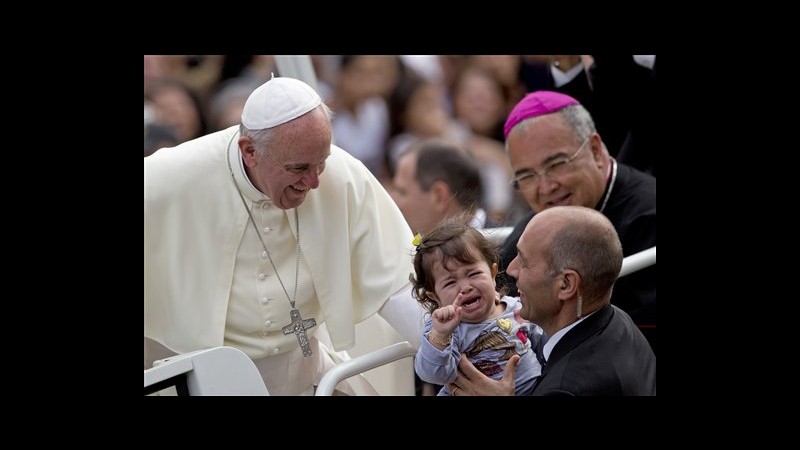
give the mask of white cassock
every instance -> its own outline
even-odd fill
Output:
[[[238,146],[238,125],[171,148],[162,149],[145,159],[145,244],[144,255],[145,283],[145,335],[179,354],[224,345],[239,348],[255,360],[271,394],[311,394],[325,363],[312,328],[307,331],[315,356],[304,359],[295,334],[283,335],[282,328],[290,323],[290,303],[259,240],[237,190],[238,185],[289,296],[294,295],[297,235],[294,210],[279,209],[246,178]],[[318,189],[309,191],[304,202],[298,207],[300,254],[296,304],[304,319],[315,318],[318,326],[325,322],[334,351],[340,351],[354,346],[354,325],[378,312],[414,345],[418,345],[424,311],[411,297],[407,285],[412,268],[412,232],[392,199],[360,161],[333,145]],[[229,162],[236,180],[235,185],[229,170]]]

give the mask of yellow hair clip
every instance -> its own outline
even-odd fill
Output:
[[[417,233],[414,237],[412,241],[412,245],[415,246],[415,247],[420,245],[421,243],[421,237],[420,233]]]

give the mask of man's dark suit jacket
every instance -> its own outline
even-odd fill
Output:
[[[570,330],[555,346],[531,395],[538,396],[615,396],[630,395],[643,396],[656,395],[656,358],[647,341],[627,314],[613,305],[606,305]]]

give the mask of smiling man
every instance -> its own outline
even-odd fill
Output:
[[[520,236],[534,214],[555,206],[582,206],[594,209],[605,215],[614,226],[621,240],[625,257],[656,245],[656,181],[654,177],[615,161],[610,155],[587,110],[572,97],[552,91],[537,91],[527,95],[513,108],[505,124],[506,149],[514,175],[513,185],[524,197],[532,211],[517,224],[501,249],[501,268],[506,269],[517,254],[517,245]],[[656,267],[652,266],[622,278],[615,285],[611,302],[629,314],[645,336],[655,352],[656,308]],[[509,287],[509,295],[517,295],[516,282],[509,277],[501,276],[500,282]]]
[[[361,162],[331,143],[331,112],[312,88],[299,80],[279,76],[268,81],[251,93],[243,109],[242,124],[163,150],[145,158],[144,270],[145,336],[179,354],[224,345],[239,348],[254,360],[271,395],[314,394],[313,386],[332,363],[318,340],[317,326],[326,323],[333,351],[342,351],[354,345],[354,325],[379,312],[408,342],[419,343],[423,310],[411,299],[408,275],[413,269],[409,255],[412,234],[401,213],[382,186]]]
[[[543,327],[546,342],[535,350],[544,369],[530,395],[537,396],[656,396],[656,356],[627,313],[608,303],[623,260],[621,243],[610,221],[595,210],[578,206],[550,208],[536,215],[527,225],[518,243],[519,253],[508,268],[509,274],[516,279],[520,291],[521,317]],[[517,355],[509,359],[504,377],[491,379],[482,374],[468,359],[462,357],[458,364],[459,373],[449,387],[462,395],[509,395],[515,392]]]

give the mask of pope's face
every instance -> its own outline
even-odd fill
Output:
[[[245,151],[245,162],[248,168],[248,175],[256,188],[271,198],[273,204],[282,209],[292,209],[303,203],[310,189],[316,189],[320,183],[320,176],[325,168],[325,162],[330,154],[331,138],[331,130],[330,121],[321,109],[316,109],[310,113],[281,126],[275,139],[270,142],[267,149],[259,149],[248,156],[249,151]]]

